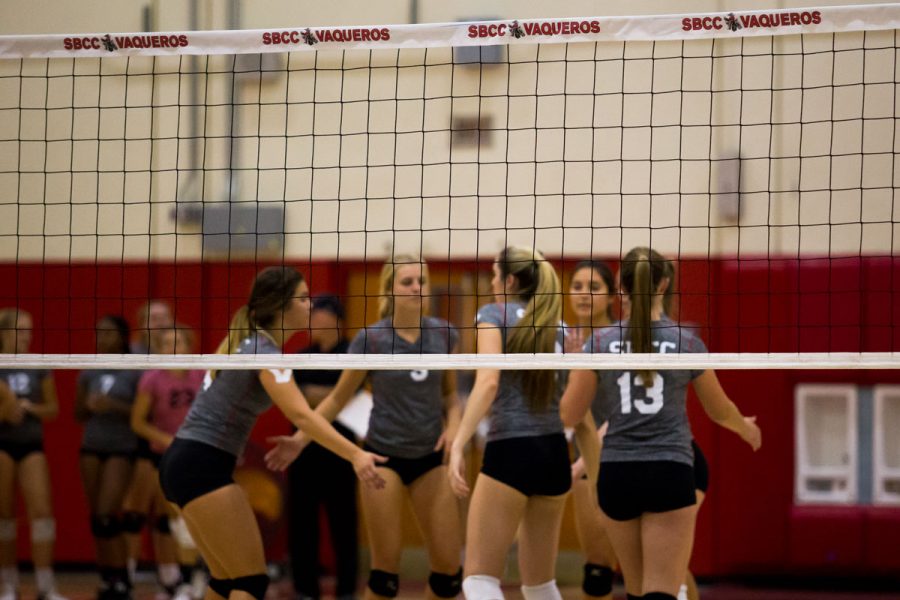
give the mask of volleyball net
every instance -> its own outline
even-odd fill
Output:
[[[900,367],[900,201],[897,196],[898,5],[879,5],[643,17],[609,17],[361,27],[289,27],[267,30],[0,37],[0,306],[26,309],[34,319],[34,342],[27,351],[0,354],[0,365],[84,368],[103,364],[135,368],[182,366],[225,368],[296,365],[297,356],[225,357],[210,354],[225,334],[231,314],[246,300],[253,275],[265,265],[292,265],[305,274],[313,293],[330,292],[344,297],[351,330],[377,319],[380,263],[402,253],[422,256],[432,271],[426,306],[461,330],[461,355],[303,357],[304,365],[338,368],[559,368],[563,367],[890,368]],[[632,246],[649,246],[674,262],[674,315],[697,326],[711,354],[634,356],[473,356],[476,309],[492,300],[489,283],[492,259],[509,244],[538,248],[560,272],[566,320],[573,320],[569,280],[579,260],[607,260],[614,270]],[[168,303],[176,320],[198,332],[198,355],[94,355],[94,324],[105,314],[131,315],[151,299]],[[15,322],[4,334],[19,335]]]

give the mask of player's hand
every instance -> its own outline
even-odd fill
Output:
[[[100,414],[107,412],[111,409],[112,404],[107,396],[96,392],[91,392],[86,401],[86,407],[91,413]]]
[[[761,446],[761,431],[759,427],[756,423],[756,416],[743,417],[744,425],[740,434],[741,438],[750,445],[753,451],[757,451]]]
[[[465,477],[465,459],[461,447],[454,443],[451,447],[448,467],[447,471],[450,485],[453,492],[457,497],[462,498],[467,496],[470,492],[468,484]]]
[[[366,485],[375,489],[382,489],[386,483],[377,470],[377,465],[387,462],[387,458],[373,453],[360,450],[357,452],[352,460],[352,464],[358,478]]]
[[[275,445],[265,455],[264,459],[267,468],[273,471],[282,472],[297,458],[309,442],[309,438],[302,434],[299,439],[292,436],[273,436],[266,439],[267,442]]]
[[[20,425],[24,420],[27,413],[26,407],[27,401],[17,399],[12,405],[6,417],[7,422],[13,425]]]
[[[564,351],[566,354],[575,353],[582,353],[584,345],[586,341],[583,329],[579,327],[571,327],[565,329]]]

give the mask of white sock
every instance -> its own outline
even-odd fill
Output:
[[[166,563],[158,565],[158,574],[160,582],[164,587],[175,587],[181,580],[181,574],[179,565],[175,563]]]
[[[466,600],[504,600],[499,579],[488,575],[473,575],[465,578],[462,583],[463,591]]]
[[[128,574],[129,580],[133,583],[135,582],[137,566],[137,560],[133,558],[127,558],[126,563],[126,567]]]
[[[677,600],[688,600],[688,589],[686,584],[682,584],[680,587],[677,597]]]
[[[36,586],[39,593],[48,593],[55,590],[54,574],[52,569],[48,567],[44,567],[35,569],[35,576]]]
[[[544,583],[532,586],[521,585],[521,589],[525,600],[562,600],[562,597],[554,579]]]
[[[0,568],[0,582],[4,591],[9,590],[17,590],[19,583],[19,576],[17,568],[14,566],[5,566]]]

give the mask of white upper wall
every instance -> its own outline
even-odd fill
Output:
[[[263,76],[248,74],[235,86],[239,142],[228,144],[230,74],[230,62],[202,59],[198,86],[207,106],[200,111],[202,175],[191,173],[190,78],[178,58],[104,60],[82,59],[75,64],[77,77],[46,77],[47,61],[0,61],[0,107],[34,108],[0,120],[0,151],[0,258],[146,258],[200,257],[200,228],[174,220],[175,198],[221,204],[230,194],[238,201],[284,208],[285,254],[298,258],[381,258],[389,247],[440,257],[491,256],[507,243],[533,243],[552,256],[617,255],[637,244],[650,244],[666,253],[699,256],[898,253],[900,203],[894,192],[896,61],[893,31],[866,36],[843,36],[833,48],[831,36],[807,36],[803,50],[822,52],[799,59],[800,41],[794,36],[725,42],[712,53],[710,42],[546,45],[509,48],[510,65],[452,68],[450,50],[408,51],[294,53],[284,72]],[[0,34],[133,31],[142,29],[143,7],[139,2],[36,2],[0,4]],[[323,5],[293,2],[241,2],[240,24],[245,27],[408,23],[411,4],[398,2],[340,2]],[[417,6],[420,23],[491,17],[520,18],[671,12],[673,2],[496,2],[489,11],[483,2],[422,2]],[[490,118],[491,142],[478,148],[450,144],[451,117]],[[186,2],[149,2],[157,30],[188,30],[191,24]],[[229,2],[200,2],[199,28],[227,28]],[[678,2],[678,13],[738,10],[747,2]],[[845,2],[753,2],[752,9],[846,4]],[[71,72],[72,60],[50,63],[51,76]],[[230,155],[239,176],[230,181],[227,170]],[[740,181],[740,229],[735,218]]]

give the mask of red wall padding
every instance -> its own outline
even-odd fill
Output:
[[[734,435],[712,424],[695,401],[689,406],[696,437],[709,459],[712,485],[699,519],[692,569],[699,575],[768,574],[800,570],[818,571],[839,567],[866,573],[900,568],[900,556],[895,545],[900,529],[900,510],[864,507],[817,510],[793,507],[793,471],[794,451],[793,388],[799,382],[838,381],[867,385],[900,381],[900,371],[721,371],[720,380],[745,414],[756,414],[763,431],[763,448],[755,455]],[[712,352],[900,351],[900,257],[858,259],[768,259],[732,261],[683,260],[678,264],[679,319],[698,324]],[[176,319],[199,330],[201,351],[211,352],[225,332],[231,313],[245,301],[252,278],[262,264],[233,263],[0,264],[0,279],[7,284],[0,292],[0,306],[18,305],[35,315],[35,352],[78,353],[92,352],[94,323],[104,314],[117,313],[132,319],[139,305],[149,298],[162,298],[175,306]],[[59,525],[58,560],[90,562],[93,555],[77,461],[81,430],[72,417],[76,372],[57,371],[61,417],[46,427],[47,451],[51,462],[55,509]],[[311,291],[344,292],[348,273],[366,266],[359,263],[322,264],[298,265],[309,276]],[[272,410],[262,420],[253,437],[260,442],[270,432],[286,430],[286,422]],[[27,529],[21,529],[23,557],[27,555]]]

